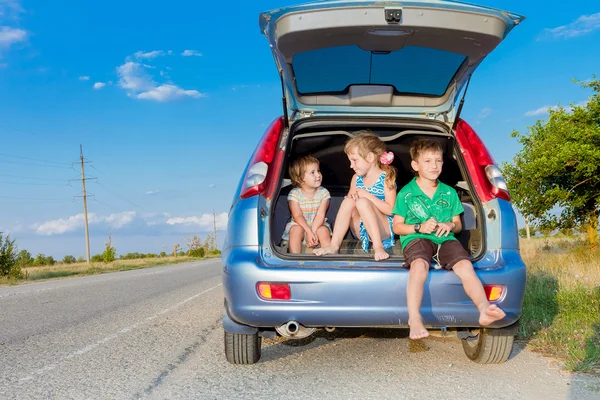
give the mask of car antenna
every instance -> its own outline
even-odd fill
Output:
[[[456,126],[458,122],[464,103],[465,98],[469,85],[472,74],[468,76],[468,78],[464,92],[458,107],[457,111],[452,127],[451,132],[455,132]]]

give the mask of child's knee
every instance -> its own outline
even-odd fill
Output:
[[[297,225],[295,225],[290,228],[290,236],[301,236],[303,233],[303,228]]]
[[[410,273],[413,275],[427,275],[429,271],[429,263],[425,260],[420,258],[411,262],[410,267]]]
[[[363,210],[367,208],[367,207],[371,207],[370,200],[369,200],[365,198],[360,198],[356,200],[356,208],[359,210]]]
[[[323,225],[317,229],[317,233],[325,234],[329,234],[330,232],[328,227]]]

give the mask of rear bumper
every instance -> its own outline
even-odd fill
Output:
[[[294,320],[308,327],[407,327],[408,317],[406,302],[406,291],[408,270],[400,268],[319,267],[285,266],[276,267],[260,265],[259,246],[241,246],[228,249],[223,255],[223,279],[226,313],[233,322],[251,327],[264,328],[279,326],[287,321]],[[430,328],[478,327],[478,311],[464,292],[461,282],[453,272],[432,269],[426,282],[421,311],[425,325]],[[506,327],[515,323],[520,318],[526,280],[526,268],[517,250],[496,251],[492,254],[495,262],[493,268],[477,269],[477,274],[484,284],[505,285],[505,294],[497,304],[506,312],[506,317],[490,326],[494,328]],[[258,297],[255,286],[260,281],[289,283],[292,295],[291,301],[268,301]]]

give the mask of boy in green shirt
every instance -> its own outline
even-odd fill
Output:
[[[418,175],[398,193],[393,211],[393,232],[399,235],[406,262],[410,269],[407,291],[407,304],[411,339],[420,339],[430,335],[423,324],[420,312],[423,290],[432,258],[436,259],[443,268],[454,271],[461,280],[466,293],[473,301],[480,313],[479,322],[483,327],[503,318],[505,314],[499,307],[488,302],[483,286],[476,274],[467,252],[454,236],[462,230],[460,215],[464,210],[456,191],[438,180],[443,164],[442,149],[438,142],[428,139],[421,139],[412,144],[410,151],[411,165]]]

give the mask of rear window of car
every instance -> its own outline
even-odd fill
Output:
[[[384,53],[377,53],[365,50],[353,45],[319,49],[301,53],[295,55],[292,64],[296,80],[297,90],[302,94],[337,92],[345,92],[350,85],[365,84],[392,85],[397,93],[433,96],[440,96],[444,94],[456,72],[466,59],[464,55],[429,48],[408,46],[396,51]]]

